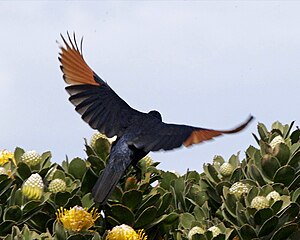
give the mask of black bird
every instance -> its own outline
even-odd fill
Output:
[[[107,83],[103,80],[88,66],[83,57],[82,52],[82,38],[79,50],[74,33],[73,41],[68,33],[68,41],[61,35],[63,41],[65,45],[60,47],[61,51],[59,59],[61,63],[61,68],[65,82],[69,85],[65,89],[70,95],[69,100],[76,106],[75,110],[81,114],[82,119],[95,129],[109,137],[117,136],[116,140],[113,144],[111,150],[108,164],[104,170],[93,188],[92,193],[95,201],[104,205],[125,171],[131,164],[135,164],[151,151],[166,150],[170,150],[184,145],[185,147],[208,140],[223,134],[230,134],[238,132],[245,128],[253,118],[251,115],[246,122],[231,130],[216,130],[190,126],[164,123],[159,112],[155,111],[151,111],[148,113],[143,113],[132,108],[111,89]]]

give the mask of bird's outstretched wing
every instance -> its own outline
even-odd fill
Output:
[[[81,114],[83,120],[89,124],[92,128],[97,130],[109,137],[116,136],[120,137],[129,125],[138,118],[145,114],[133,109],[110,88],[108,84],[104,81],[88,66],[83,57],[82,52],[82,39],[80,51],[76,41],[75,34],[73,40],[71,38],[68,33],[68,41],[61,35],[63,41],[65,46],[60,47],[61,51],[59,59],[61,63],[61,68],[65,82],[70,85],[65,88],[70,95],[69,99],[75,106],[76,111]]]
[[[165,150],[169,150],[183,146],[188,147],[194,144],[213,139],[215,137],[225,134],[231,134],[236,133],[244,129],[250,122],[253,118],[251,115],[246,121],[235,128],[230,130],[217,130],[201,128],[194,127],[185,125],[167,124],[161,121],[155,124],[150,128],[148,130],[144,130],[142,135],[132,140],[129,144],[133,144],[137,148],[142,149],[146,152],[151,151]]]

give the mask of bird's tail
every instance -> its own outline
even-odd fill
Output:
[[[109,164],[108,165],[99,177],[97,181],[92,190],[92,194],[94,198],[94,201],[100,203],[100,205],[104,205],[112,193],[120,179],[123,175],[126,168],[124,169],[117,169]]]

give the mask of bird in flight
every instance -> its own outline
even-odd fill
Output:
[[[75,106],[75,110],[81,115],[82,119],[95,129],[109,137],[117,136],[116,140],[112,145],[108,164],[102,172],[93,188],[92,193],[94,200],[102,205],[105,204],[118,182],[128,167],[132,164],[134,165],[151,151],[168,150],[180,147],[183,145],[186,147],[209,140],[220,135],[236,133],[245,128],[253,118],[251,115],[244,123],[233,129],[229,130],[216,130],[185,125],[172,124],[164,123],[159,112],[153,110],[147,113],[141,112],[132,108],[121,98],[116,94],[114,90],[89,67],[83,58],[82,49],[82,38],[79,49],[74,33],[72,40],[68,32],[66,40],[61,34],[64,46],[60,46],[61,51],[59,58],[64,81],[69,85],[65,89],[70,95],[69,100]]]

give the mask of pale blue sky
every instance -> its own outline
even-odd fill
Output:
[[[162,113],[164,121],[218,129],[230,128],[245,120],[250,113],[256,117],[255,122],[240,134],[222,137],[216,140],[187,149],[183,148],[169,152],[152,154],[154,159],[162,162],[160,168],[185,172],[187,168],[201,170],[203,162],[211,162],[215,153],[226,158],[239,151],[243,152],[251,144],[256,144],[250,133],[256,132],[256,122],[262,122],[269,126],[277,120],[287,124],[294,120],[299,124],[300,34],[300,2],[274,1],[251,1],[215,1],[138,2],[133,1],[99,2],[0,2],[0,90],[0,104],[1,108],[0,127],[0,149],[13,150],[17,145],[29,151],[34,149],[40,152],[52,150],[54,161],[61,162],[67,154],[71,158],[78,156],[85,157],[83,137],[89,138],[93,132],[81,119],[67,99],[67,95],[57,59],[59,50],[56,41],[61,33],[75,31],[78,37],[84,36],[83,48],[85,59],[98,75],[105,79],[115,91],[133,107],[146,112],[152,109],[157,109]]]

